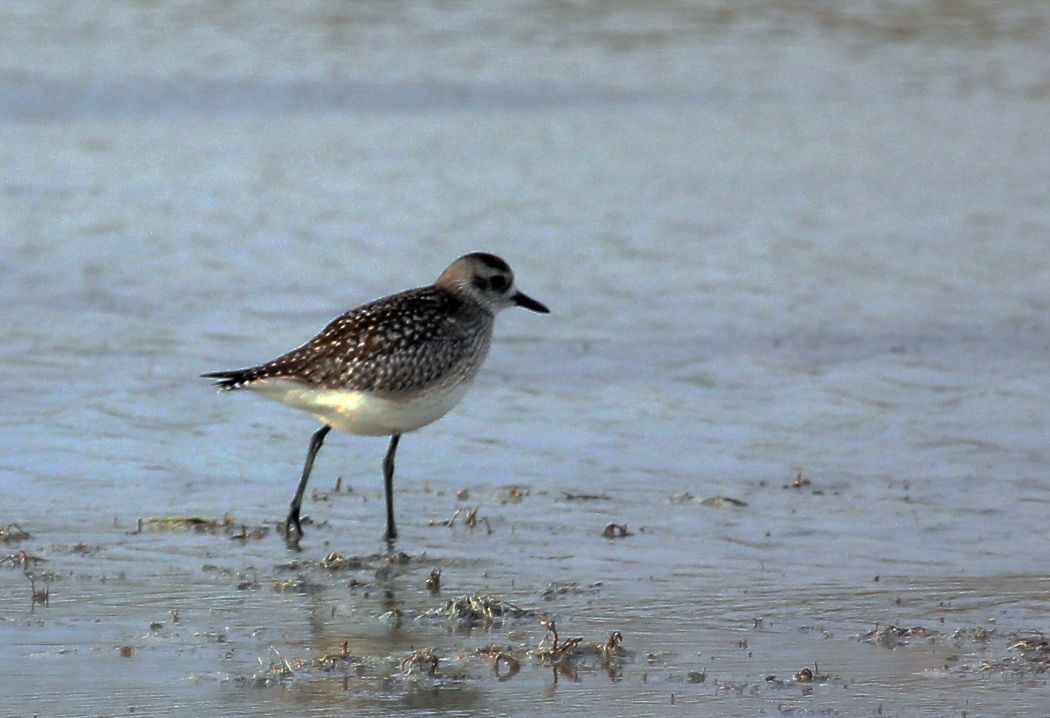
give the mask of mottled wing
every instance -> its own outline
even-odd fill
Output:
[[[205,375],[219,380],[217,385],[224,389],[237,389],[265,379],[292,379],[322,388],[373,391],[378,393],[397,394],[420,388],[439,380],[455,369],[456,365],[471,353],[470,334],[456,315],[461,302],[446,292],[429,286],[400,293],[354,309],[332,321],[322,332],[302,346],[259,366],[246,369]]]

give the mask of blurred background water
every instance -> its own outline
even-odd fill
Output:
[[[768,2],[254,3],[7,2],[0,9],[0,477],[5,501],[0,523],[19,522],[33,538],[10,548],[49,558],[53,604],[30,615],[28,583],[16,569],[0,572],[0,652],[20,699],[12,714],[190,713],[413,709],[513,712],[537,705],[659,714],[685,704],[726,716],[776,712],[789,698],[798,709],[868,716],[885,703],[898,715],[965,710],[1027,715],[1050,708],[1046,682],[944,670],[944,646],[892,652],[852,640],[876,623],[937,623],[942,631],[994,621],[1003,643],[964,648],[963,668],[1004,654],[1011,633],[1047,629],[1050,375],[1050,11],[1043,2]],[[317,648],[310,597],[244,592],[202,570],[202,555],[239,570],[269,570],[288,555],[277,537],[241,547],[191,535],[128,536],[138,516],[224,514],[258,525],[283,516],[314,421],[245,395],[215,397],[198,373],[258,363],[304,341],[340,311],[381,295],[430,282],[454,257],[477,249],[508,259],[522,289],[551,306],[551,316],[504,313],[487,367],[460,408],[401,444],[397,500],[403,551],[430,556],[463,583],[524,599],[557,578],[603,585],[598,599],[566,598],[558,617],[588,633],[619,629],[641,658],[620,680],[589,678],[557,694],[541,671],[504,684],[482,677],[417,689],[371,685],[340,691],[317,679],[247,694],[229,684],[270,651]],[[306,507],[324,525],[308,533],[304,552],[379,551],[382,440],[334,436],[320,455],[314,481],[328,487],[341,475],[363,500]],[[836,693],[729,691],[679,681],[693,667],[742,685],[817,660],[848,683]],[[359,618],[332,628],[330,642],[360,635],[390,651],[455,640],[417,628],[392,631],[341,586],[322,594]],[[486,537],[427,526],[453,512],[460,487],[480,497],[495,531]],[[143,635],[155,614],[176,608],[202,622],[158,643]],[[742,655],[737,634],[764,615],[767,628]],[[635,535],[611,543],[599,536],[607,521],[626,522]],[[230,657],[206,641],[209,620],[221,622]],[[699,500],[722,494],[748,503],[734,510],[701,506]],[[509,483],[529,487],[522,505],[495,500]],[[104,668],[124,682],[111,691],[94,676]],[[427,606],[415,576],[404,600]],[[570,502],[562,492],[604,495],[599,502]],[[130,660],[113,652],[118,643],[140,648]],[[800,471],[811,486],[784,490]]]

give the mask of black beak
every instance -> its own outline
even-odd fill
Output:
[[[543,304],[519,291],[512,297],[512,301],[517,305],[538,313],[549,313],[549,309]]]

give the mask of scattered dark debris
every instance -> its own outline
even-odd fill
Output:
[[[493,672],[499,681],[503,681],[508,680],[520,672],[522,662],[506,652],[500,652],[493,657]],[[506,673],[500,674],[500,667],[501,663],[507,666]]]
[[[433,568],[425,581],[425,586],[431,594],[436,594],[440,593],[442,572],[440,568]]]
[[[422,670],[429,676],[436,675],[439,663],[439,658],[433,648],[422,648],[411,653],[400,661],[399,666],[403,673],[410,674],[417,670]]]
[[[668,651],[661,651],[659,652],[651,652],[646,654],[646,660],[649,665],[657,665],[668,666],[672,661],[678,657],[678,654]]]
[[[604,494],[573,493],[566,491],[562,491],[563,498],[567,501],[594,501],[599,500],[606,501],[611,500],[609,496]]]
[[[352,675],[361,676],[369,670],[364,658],[350,654],[348,642],[344,641],[340,650],[311,659],[303,658],[285,658],[275,648],[271,647],[274,657],[265,665],[260,657],[259,662],[263,670],[249,676],[237,676],[232,680],[255,687],[263,687],[283,684],[301,674],[314,670],[326,672],[343,672],[345,689],[347,679]]]
[[[220,530],[224,527],[232,527],[235,523],[231,515],[227,513],[221,520],[211,519],[195,516],[167,516],[143,518],[139,518],[136,533],[140,533],[147,528],[162,530],[181,529],[189,528],[201,531],[215,531]]]
[[[622,538],[633,535],[628,529],[626,524],[609,523],[609,524],[605,526],[602,532],[602,537],[609,539]]]
[[[812,482],[807,478],[805,478],[801,472],[798,472],[794,480],[791,484],[786,484],[781,487],[785,489],[800,489],[804,487],[810,486]]]
[[[119,655],[124,658],[131,658],[134,654],[135,650],[133,646],[129,645],[121,645],[116,647],[118,654]]]
[[[615,630],[603,642],[584,642],[582,638],[561,639],[553,620],[541,620],[541,625],[548,631],[537,645],[529,645],[526,639],[521,645],[492,644],[452,656],[439,655],[435,647],[424,647],[406,654],[373,660],[351,655],[346,641],[342,643],[341,650],[312,659],[283,657],[276,649],[271,648],[273,656],[267,666],[259,658],[263,669],[255,674],[233,679],[261,687],[283,683],[311,670],[342,673],[351,678],[374,674],[385,680],[411,679],[439,676],[445,679],[455,679],[457,674],[448,672],[447,666],[463,661],[480,660],[489,666],[499,682],[509,680],[518,674],[526,662],[553,669],[556,681],[559,674],[577,679],[579,670],[606,670],[612,678],[621,674],[623,664],[631,654],[623,646],[623,635]],[[490,605],[487,610],[495,616],[500,612]],[[502,604],[503,614],[508,612],[508,604]],[[438,670],[445,665],[445,671]]]
[[[42,589],[37,589],[36,584],[36,576],[27,572],[26,576],[30,582],[31,592],[31,611],[38,605],[49,607],[50,601],[49,584],[53,576],[48,571],[43,578],[45,585]]]
[[[453,526],[462,509],[457,508],[449,518],[444,520],[438,520],[432,519],[428,521],[428,526],[444,526],[450,528]]]
[[[265,671],[265,677],[268,679],[281,679],[293,676],[296,670],[303,667],[307,662],[303,659],[286,660],[276,649],[271,646],[271,650],[277,658],[271,660]]]
[[[428,525],[433,526],[445,526],[449,528],[453,527],[458,517],[463,515],[463,524],[472,530],[477,527],[478,523],[484,523],[489,535],[493,532],[488,517],[478,517],[479,505],[472,509],[460,507],[455,510],[448,520],[441,521],[431,520]]]
[[[19,567],[25,570],[32,566],[47,562],[48,560],[31,554],[24,550],[21,550],[0,559],[0,566],[9,565],[12,567]]]
[[[751,696],[757,694],[757,687],[745,681],[736,682],[734,681],[716,681],[714,683],[714,689],[721,694],[730,694],[743,697],[750,687]],[[783,714],[785,711],[782,704],[777,708]]]
[[[228,643],[228,636],[225,632],[219,631],[203,631],[192,634],[197,638],[202,638],[206,643],[213,644],[224,644]]]
[[[520,672],[522,664],[521,659],[514,655],[517,651],[512,647],[493,644],[475,649],[475,655],[484,657],[491,662],[493,673],[499,681],[509,680]],[[505,667],[501,672],[501,666]]]
[[[554,668],[556,678],[559,672],[574,678],[580,669],[599,668],[608,671],[611,676],[618,676],[628,652],[622,647],[623,637],[619,631],[613,631],[605,642],[584,642],[581,636],[564,640],[560,640],[554,619],[543,619],[539,624],[547,629],[547,633],[536,648],[528,652],[528,657],[544,666]]]
[[[1022,666],[1034,672],[1043,674],[1050,673],[1050,643],[1040,634],[1036,637],[1026,637],[1018,640],[1010,646],[1010,650],[1015,651],[1019,654],[1012,661],[1015,666]]]
[[[457,491],[455,496],[456,500],[461,501],[465,501],[469,500],[470,496],[469,489],[464,488]]]
[[[821,673],[816,663],[813,668],[805,667],[793,674],[790,679],[782,679],[775,675],[769,675],[765,677],[765,684],[771,687],[783,689],[795,684],[825,683],[831,680],[832,676],[827,674]]]
[[[340,653],[326,654],[314,659],[313,666],[324,671],[332,671],[339,667],[348,665],[359,660],[350,654],[348,642],[344,641],[342,645],[342,649]]]
[[[1032,634],[1012,634],[1009,650],[1016,654],[996,661],[981,661],[980,670],[987,671],[994,670],[1011,672],[1017,674],[1050,674],[1050,643],[1041,632]]]
[[[687,675],[687,683],[701,684],[706,682],[707,674],[706,666],[702,671],[690,671]]]
[[[331,494],[352,494],[354,490],[352,485],[343,486],[343,476],[338,476]],[[327,500],[327,493],[326,498]]]
[[[272,579],[273,592],[282,593],[315,594],[324,591],[324,586],[316,583],[311,583],[302,578],[295,579]]]
[[[11,523],[4,527],[0,527],[0,543],[13,543],[28,539],[32,536],[19,525],[15,523]]]
[[[176,515],[142,518],[138,519],[136,529],[127,532],[131,535],[140,534],[148,530],[153,531],[191,530],[201,533],[223,534],[234,540],[258,540],[266,537],[269,532],[269,527],[263,526],[251,526],[237,523],[230,513],[226,513],[221,519],[211,519],[198,516],[182,516]]]
[[[282,682],[293,677],[297,672],[312,669],[328,672],[360,664],[361,659],[350,654],[348,648],[348,642],[344,641],[340,651],[323,655],[311,660],[300,658],[285,659],[276,649],[270,647],[274,655],[261,673],[257,673],[249,678],[239,680],[245,680],[256,686],[265,686]]]
[[[1031,636],[1027,636],[1023,637],[1015,636],[1015,641],[1010,645],[1009,649],[1023,652],[1034,650],[1038,650],[1050,648],[1050,644],[1041,633]]]
[[[683,504],[697,502],[703,506],[720,508],[723,507],[745,507],[749,504],[741,500],[735,498],[723,496],[713,496],[698,501],[696,497],[687,491],[682,493],[671,495],[668,500],[674,504]]]
[[[537,615],[535,611],[525,610],[498,597],[486,594],[465,594],[448,600],[443,607],[429,610],[421,615],[426,616],[440,616],[449,621],[472,627],[479,625],[489,627],[500,625],[508,618],[520,618]]]
[[[245,571],[236,570],[231,568],[224,568],[211,564],[204,564],[201,571],[210,572],[215,572],[218,576],[236,580],[236,588],[239,590],[258,589],[260,586],[258,578],[258,571],[250,567]],[[174,619],[177,623],[177,612],[174,612]]]
[[[547,633],[533,653],[541,662],[556,662],[566,655],[570,655],[583,641],[582,637],[573,638],[560,642],[555,621],[551,619],[542,619],[539,624],[547,629]]]
[[[338,476],[334,485],[331,491],[327,491],[315,488],[311,491],[311,500],[319,502],[327,502],[333,496],[353,494],[354,490],[352,486],[348,485],[343,489],[343,476]]]
[[[570,595],[597,594],[602,582],[594,582],[587,588],[581,588],[576,581],[561,581],[550,583],[538,593],[545,600],[552,600],[555,596]]]
[[[398,629],[402,627],[405,613],[400,601],[393,601],[387,605],[392,605],[391,609],[378,616],[378,620],[391,626]]]
[[[805,624],[798,627],[798,631],[801,633],[819,633],[822,638],[826,640],[834,638],[834,633],[822,625],[811,625]],[[860,640],[864,637],[857,636],[858,640]]]
[[[497,498],[502,503],[519,503],[530,494],[530,487],[514,484],[510,484],[500,489],[497,493]]]
[[[349,570],[357,570],[363,568],[364,564],[360,558],[355,556],[347,558],[335,552],[329,552],[319,563],[320,566],[328,571]]]
[[[233,533],[228,537],[232,540],[239,540],[243,541],[254,540],[259,540],[265,538],[269,532],[269,527],[263,526],[254,527],[250,529],[246,525],[242,524],[239,530]]]
[[[331,572],[361,570],[378,566],[385,567],[392,565],[403,565],[408,563],[413,559],[409,554],[402,552],[388,554],[384,553],[376,553],[369,556],[359,556],[355,555],[345,556],[337,552],[330,552],[321,559],[298,559],[284,562],[276,565],[275,570],[281,572],[299,572],[309,570],[320,569]]]
[[[978,643],[988,643],[996,632],[994,628],[990,631],[982,626],[970,629],[958,629],[951,634],[950,638],[955,641],[972,640]]]
[[[749,504],[745,502],[735,498],[720,496],[704,498],[700,503],[703,506],[720,508],[729,506],[736,507],[745,507]]]
[[[890,625],[878,627],[860,637],[861,640],[883,647],[890,648],[907,645],[914,640],[923,639],[929,640],[941,635],[939,632],[920,626],[905,628]]]

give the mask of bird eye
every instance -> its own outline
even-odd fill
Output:
[[[494,291],[501,292],[507,288],[507,280],[504,276],[498,275],[494,275],[490,280],[491,287]]]

